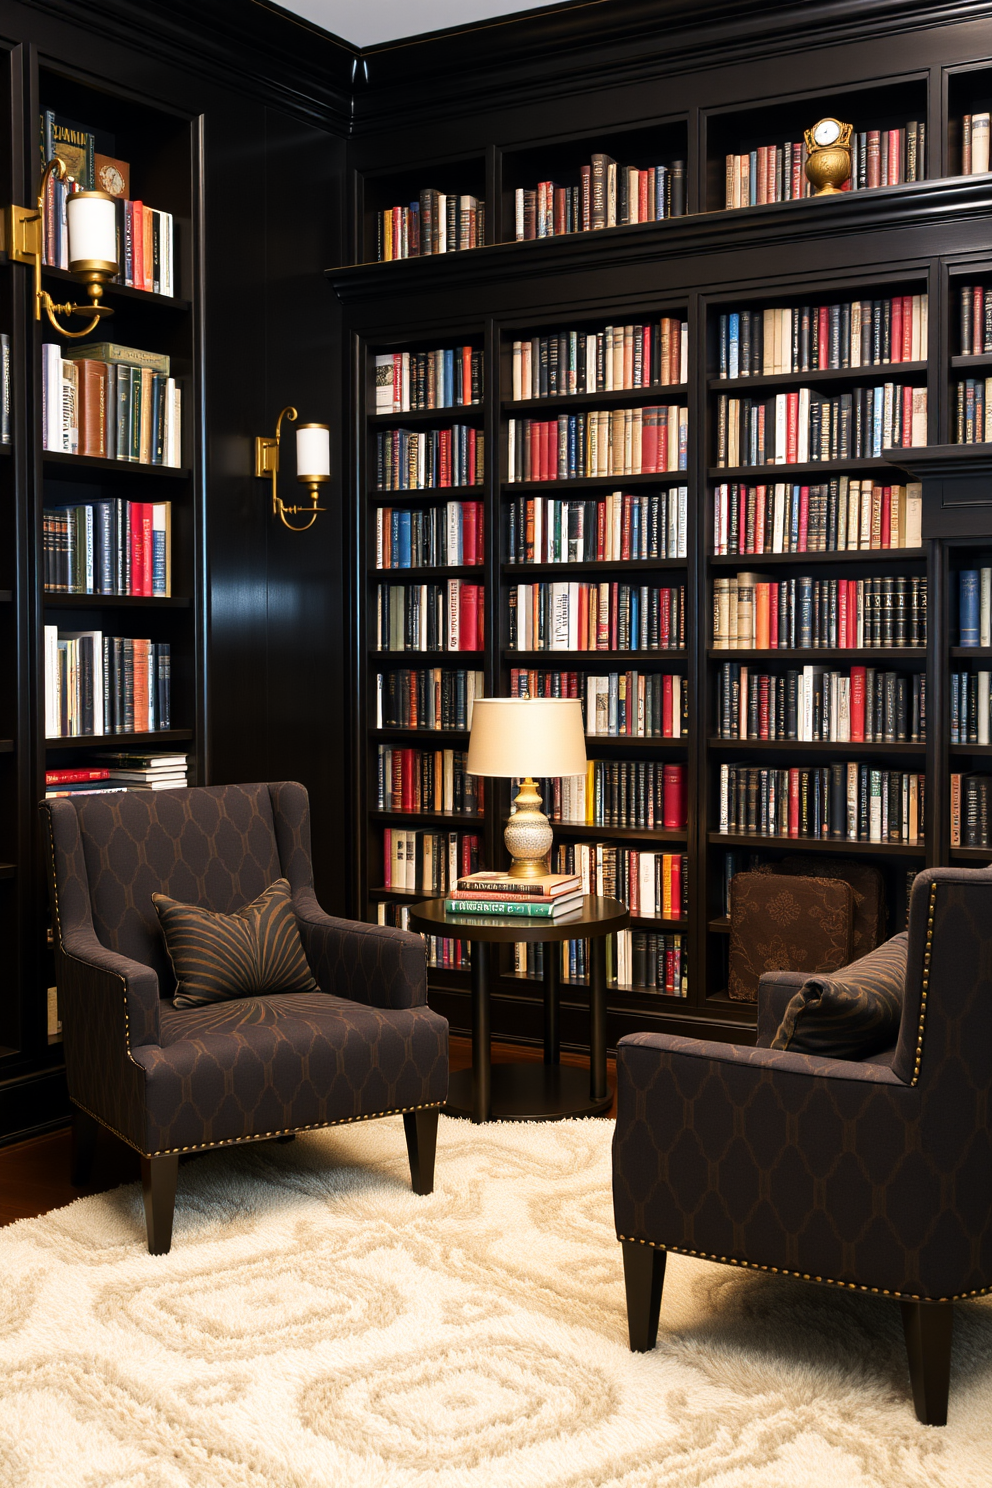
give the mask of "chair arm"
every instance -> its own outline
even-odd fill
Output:
[[[763,973],[760,979],[757,998],[758,1008],[756,1045],[761,1047],[769,1048],[790,1001],[795,994],[806,982],[810,974],[806,972],[776,971]]]
[[[60,947],[63,977],[60,981],[72,995],[95,995],[119,1001],[121,1009],[121,1047],[131,1048],[160,1042],[159,1022],[160,990],[158,975],[151,967],[119,954],[102,945],[91,928],[78,927],[62,937]]]
[[[322,991],[379,1008],[398,1009],[425,1006],[427,998],[426,947],[421,936],[394,928],[331,917],[323,912],[310,891],[300,891],[294,897],[294,906],[307,960]]]
[[[639,1033],[624,1036],[617,1045],[618,1074],[621,1062],[630,1073],[675,1056],[700,1064],[748,1066],[755,1070],[832,1080],[852,1081],[867,1084],[888,1084],[906,1088],[888,1066],[871,1064],[747,1045],[740,1045],[659,1033]]]

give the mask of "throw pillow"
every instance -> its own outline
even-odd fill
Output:
[[[902,932],[864,957],[837,972],[810,977],[790,1001],[772,1043],[773,1048],[844,1059],[861,1060],[890,1046],[897,1038],[902,1012],[907,960],[907,932]]]
[[[161,893],[151,895],[165,938],[167,950],[178,984],[173,1000],[177,1008],[191,1008],[243,996],[256,996],[264,993],[319,990],[304,953],[287,880],[277,879],[255,900],[230,915],[176,901]]]

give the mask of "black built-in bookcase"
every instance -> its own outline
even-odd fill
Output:
[[[725,557],[712,555],[713,486],[736,473],[715,469],[715,399],[733,385],[717,381],[717,324],[721,310],[927,292],[930,334],[924,359],[912,365],[740,380],[741,393],[817,387],[825,393],[892,379],[928,388],[928,442],[951,441],[953,384],[959,372],[955,283],[978,281],[988,270],[989,178],[960,178],[959,116],[982,106],[988,91],[984,6],[960,7],[937,26],[910,5],[899,18],[864,5],[843,7],[830,47],[811,36],[803,14],[778,23],[759,6],[746,6],[731,23],[687,15],[683,6],[620,6],[598,35],[577,15],[530,20],[485,33],[494,50],[486,79],[471,69],[446,89],[430,66],[452,65],[459,43],[440,37],[425,64],[431,95],[418,94],[416,142],[397,116],[412,100],[389,55],[371,59],[369,88],[358,101],[351,163],[355,200],[367,200],[370,180],[439,185],[446,141],[459,142],[450,159],[486,164],[489,247],[448,257],[379,265],[357,235],[355,263],[328,271],[351,330],[357,463],[352,477],[358,534],[367,533],[375,500],[367,460],[371,361],[377,352],[483,334],[487,352],[483,415],[488,438],[485,687],[505,695],[518,653],[507,651],[507,589],[526,574],[505,562],[505,507],[513,493],[546,495],[669,484],[673,476],[515,486],[506,484],[507,417],[548,417],[571,408],[650,401],[641,392],[511,404],[509,349],[520,336],[685,314],[689,324],[688,451],[689,535],[685,561],[657,565],[652,582],[686,582],[690,625],[685,657],[648,656],[645,665],[683,670],[689,682],[689,741],[588,740],[589,757],[684,758],[688,767],[689,995],[685,1002],[616,988],[610,994],[609,1039],[645,1026],[730,1039],[752,1037],[753,1009],[727,996],[727,928],[721,913],[723,853],[735,846],[769,861],[794,852],[860,857],[879,866],[886,884],[889,932],[904,924],[906,872],[949,860],[947,792],[956,752],[947,743],[943,680],[951,660],[951,580],[956,569],[978,561],[961,539],[930,539],[926,506],[922,550]],[[927,676],[927,742],[837,746],[780,742],[752,747],[715,738],[715,676],[723,658],[748,659],[748,652],[712,652],[713,579],[741,570],[822,577],[927,576],[929,605],[926,649],[751,653],[754,662],[770,672],[809,661],[828,665],[875,664]],[[718,767],[735,753],[756,763],[803,765],[852,758],[926,773],[927,837],[917,844],[734,838],[718,833]],[[792,139],[826,113],[867,129],[926,123],[925,179],[902,186],[726,212],[723,208],[726,153]],[[513,189],[551,178],[562,181],[597,149],[638,166],[668,159],[678,131],[685,142],[687,215],[683,219],[524,243],[513,243]],[[368,727],[376,659],[369,649],[369,608],[355,630],[356,911],[366,915],[378,897],[382,828],[418,825],[414,817],[370,813],[378,737]],[[494,996],[493,1030],[525,1041],[540,1038],[541,994],[504,960]],[[742,479],[822,481],[842,472],[902,484],[917,478],[909,450],[904,455],[739,473]],[[461,1030],[469,1027],[467,975],[432,973],[432,1000]],[[541,652],[529,664],[586,673],[619,665],[610,654]],[[588,1040],[585,990],[564,993],[563,1037],[578,1048]],[[484,836],[493,866],[503,866],[500,827],[509,794],[494,781]],[[561,825],[554,840],[626,840],[622,831]],[[525,37],[542,38],[547,69],[541,85],[520,54]],[[366,544],[355,559],[366,606],[374,593],[374,552]],[[533,576],[587,579],[589,563]],[[636,832],[641,847],[667,849],[662,834]],[[450,740],[411,737],[413,746],[442,747]],[[596,62],[579,48],[597,40]],[[642,26],[636,61],[632,26]]]

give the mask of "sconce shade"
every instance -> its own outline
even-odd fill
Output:
[[[303,482],[319,479],[327,479],[330,475],[329,426],[325,424],[312,423],[297,425],[297,479]]]
[[[579,699],[532,699],[476,698],[473,705],[473,718],[466,770],[472,774],[505,777],[551,777],[585,775],[587,763],[581,707]]]
[[[108,264],[116,271],[118,260],[115,199],[103,191],[84,191],[68,195],[66,202],[70,269],[75,270],[79,265]]]

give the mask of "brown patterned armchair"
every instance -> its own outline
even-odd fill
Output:
[[[992,1134],[988,1117],[992,1088],[992,870],[934,869],[918,875],[912,891],[909,929],[864,960],[889,963],[898,1034],[893,1045],[859,1061],[771,1047],[787,1006],[806,978],[800,973],[769,973],[760,982],[757,1048],[652,1033],[627,1036],[618,1045],[618,1114],[614,1148],[614,1200],[617,1235],[622,1240],[631,1348],[646,1351],[656,1342],[666,1256],[669,1250],[900,1300],[917,1415],[926,1425],[946,1422],[953,1303],[992,1290]],[[835,975],[857,980],[859,962]]]
[[[397,930],[331,918],[320,909],[313,892],[308,797],[296,782],[97,795],[53,800],[41,808],[49,849],[57,980],[70,1099],[74,1103],[73,1182],[84,1184],[99,1123],[140,1153],[149,1249],[154,1255],[169,1251],[179,1155],[268,1137],[286,1139],[301,1130],[403,1113],[414,1191],[432,1191],[438,1110],[446,1098],[448,1074],[447,1021],[426,1006],[426,955],[421,937]],[[171,1002],[175,981],[151,898],[153,891],[228,914],[250,902],[280,876],[288,880],[305,954],[320,990],[245,997],[179,1010]]]

